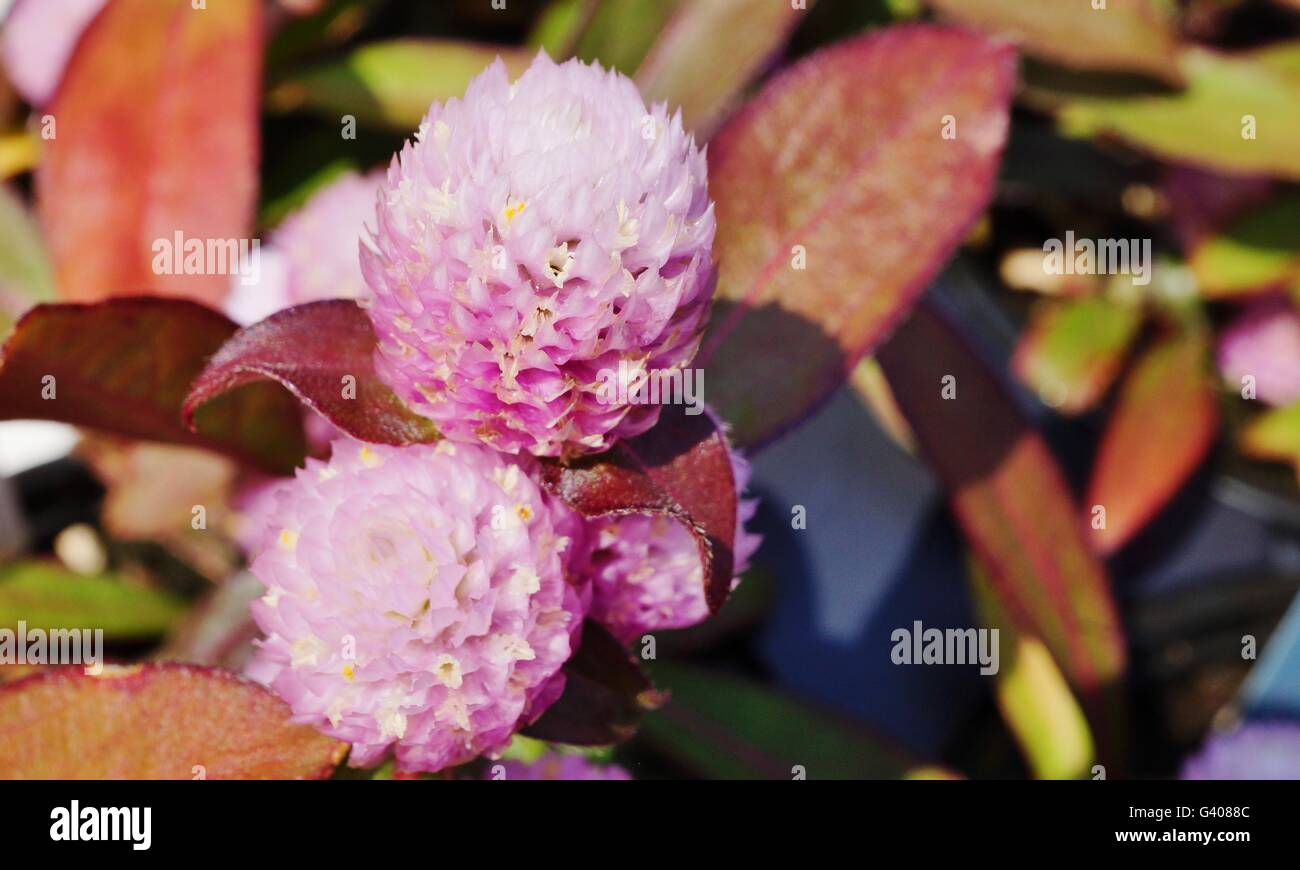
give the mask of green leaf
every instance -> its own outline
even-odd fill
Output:
[[[636,80],[647,100],[666,100],[671,110],[680,106],[686,127],[702,137],[709,133],[746,85],[783,44],[807,13],[779,0],[755,3],[750,0],[696,0],[679,6],[637,71]],[[725,43],[726,51],[717,50]]]
[[[527,45],[542,49],[554,59],[559,60],[572,56],[598,7],[598,0],[552,0],[538,16],[527,41]]]
[[[969,585],[982,627],[998,631],[1000,656],[994,691],[1002,716],[1015,737],[1034,776],[1039,779],[1080,779],[1090,774],[1094,753],[1094,744],[1086,719],[1067,682],[1047,648],[1032,630],[1022,630],[1002,603],[985,567],[972,556]]]
[[[275,76],[304,56],[334,50],[355,36],[383,4],[385,0],[322,0],[317,11],[307,15],[296,15],[281,21],[268,37],[265,61],[268,75]]]
[[[128,583],[113,575],[87,576],[74,573],[55,564],[42,562],[23,562],[0,569],[0,627],[16,630],[19,621],[23,621],[28,631],[35,629],[101,629],[109,640],[153,637],[164,633],[184,611],[185,603],[171,595],[145,587]]]
[[[668,704],[644,718],[641,733],[653,746],[702,777],[724,779],[793,779],[801,766],[809,779],[903,778],[914,767],[907,759],[860,726],[784,694],[722,672],[714,672],[685,665],[660,662],[653,665],[654,680],[672,696]]]
[[[1120,370],[1126,350],[1142,324],[1142,312],[1140,308],[1096,297],[1061,303],[1047,303],[1038,307],[1018,346],[1012,362],[1013,371],[1019,379],[1036,392],[1045,403],[1066,415],[1077,414],[1090,409],[1100,400]]]
[[[585,61],[600,61],[603,65],[631,75],[638,68],[676,7],[682,2],[698,2],[698,0],[603,0],[578,45],[577,56]]]
[[[413,133],[433,102],[462,97],[469,82],[500,56],[513,77],[523,71],[531,60],[530,52],[516,48],[439,39],[397,39],[363,45],[338,62],[323,65],[292,75],[278,83],[268,94],[269,107],[274,111],[308,110],[336,120],[345,115],[354,115],[359,124],[389,128],[406,133]]]
[[[1292,464],[1300,476],[1300,402],[1280,408],[1272,409],[1254,418],[1240,433],[1239,442],[1242,452],[1251,457],[1264,460],[1288,462]]]
[[[265,201],[259,211],[259,223],[263,226],[273,227],[277,225],[290,214],[305,205],[313,195],[326,187],[333,181],[346,174],[359,168],[353,161],[341,159],[331,161],[311,172],[285,192]]]
[[[1255,54],[1226,55],[1200,49],[1188,49],[1180,56],[1180,66],[1188,85],[1183,92],[1067,97],[1059,115],[1060,126],[1067,135],[1092,137],[1109,131],[1162,158],[1200,164],[1228,172],[1270,174],[1300,180],[1300,83],[1281,70],[1283,56],[1274,51],[1266,56]],[[1248,116],[1254,119],[1256,139],[1246,138]],[[1300,45],[1292,44],[1290,51],[1300,51]]]
[[[1161,511],[1205,458],[1217,434],[1219,417],[1215,383],[1206,361],[1206,347],[1197,335],[1187,334],[1163,338],[1143,354],[1126,378],[1102,439],[1094,464],[1082,522],[1091,525],[1090,539],[1097,552],[1107,556],[1117,551]],[[1096,506],[1105,508],[1105,524],[1099,529],[1094,523]]]
[[[1179,78],[1176,59],[1179,46],[1175,20],[1166,7],[1150,0],[1116,0],[1104,9],[1095,9],[1089,0],[927,0],[944,15],[965,24],[989,30],[1014,40],[1027,52],[1043,59],[1082,69],[1116,70],[1142,73],[1173,81]]]
[[[1233,222],[1221,234],[1204,239],[1193,251],[1189,261],[1203,295],[1214,298],[1275,289],[1300,278],[1300,194],[1281,195]]]

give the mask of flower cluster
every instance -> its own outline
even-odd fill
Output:
[[[592,616],[625,644],[648,632],[692,626],[706,618],[709,612],[704,587],[702,562],[696,540],[683,524],[667,516],[631,515],[595,520],[590,523],[592,552],[589,571],[593,582]],[[743,530],[756,509],[757,501],[741,500],[738,505],[737,536],[733,549],[736,576],[743,573],[759,543],[758,537]],[[749,479],[749,465],[739,454],[732,453],[732,466],[738,495],[742,493]]]
[[[564,557],[577,523],[569,510],[545,496],[521,462],[482,447],[449,444],[401,448],[368,446],[340,438],[328,463],[313,460],[276,494],[274,541],[256,556],[250,568],[269,590],[252,611],[265,635],[249,674],[273,687],[292,706],[295,716],[352,743],[353,764],[374,764],[395,743],[397,761],[404,769],[436,770],[502,747],[520,725],[531,720],[557,697],[564,684],[558,670],[572,652],[585,607],[578,590],[570,581]]]
[[[597,619],[625,642],[645,631],[688,626],[708,616],[701,559],[692,533],[674,519],[638,515],[587,521],[541,488],[536,458],[603,449],[654,424],[659,407],[599,404],[599,371],[625,363],[664,370],[686,365],[694,356],[712,290],[713,211],[706,192],[704,157],[662,105],[648,111],[630,80],[575,61],[558,66],[543,55],[512,85],[499,62],[472,83],[464,100],[433,107],[417,138],[394,162],[375,202],[375,179],[351,175],[323,193],[276,233],[273,248],[294,265],[281,306],[352,288],[350,271],[336,256],[373,215],[376,235],[361,241],[361,265],[378,342],[375,368],[402,399],[437,422],[446,438],[434,445],[383,448],[337,436],[328,462],[309,460],[292,480],[263,488],[246,500],[252,571],[268,589],[252,613],[265,636],[248,671],[290,703],[295,718],[352,744],[351,764],[368,767],[392,752],[401,771],[436,771],[503,750],[514,733],[539,717],[564,689],[563,666],[581,641],[583,619]],[[589,769],[580,757],[510,767],[512,778],[625,778],[617,768]],[[755,506],[741,501],[735,548],[738,574],[757,543],[742,527]],[[732,469],[738,494],[748,479],[748,465],[736,455]]]
[[[499,450],[548,456],[605,450],[615,439],[644,432],[658,419],[658,405],[609,404],[600,391],[602,371],[618,370],[621,361],[644,370],[673,371],[694,358],[713,290],[714,212],[708,197],[704,155],[663,104],[648,109],[629,78],[575,60],[558,66],[543,54],[512,84],[500,60],[471,83],[464,98],[432,107],[417,136],[394,160],[381,194],[373,244],[362,252],[362,267],[373,294],[368,308],[378,339],[377,373],[411,408],[435,421],[450,440],[484,442]]]

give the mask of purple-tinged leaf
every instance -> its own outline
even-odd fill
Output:
[[[988,203],[1007,129],[1017,59],[1010,46],[962,29],[913,24],[845,41],[820,51],[776,77],[725,125],[709,147],[710,188],[718,214],[719,305],[699,360],[709,374],[713,404],[732,425],[739,445],[753,447],[792,427],[821,403],[906,313]]]
[[[654,688],[642,672],[635,658],[598,624],[589,621],[584,624],[580,648],[562,668],[566,681],[563,693],[524,733],[537,739],[579,745],[608,745],[626,740],[635,733],[643,714],[660,706],[664,699]]]
[[[206,447],[279,474],[290,472],[301,460],[305,449],[300,412],[290,396],[270,385],[257,385],[220,399],[198,415],[195,432],[181,424],[181,410],[186,391],[207,360],[238,327],[224,315],[188,300],[139,297],[113,299],[94,304],[50,304],[34,307],[19,321],[0,354],[0,419],[36,419],[55,420],[137,438]]]
[[[944,318],[923,305],[876,354],[924,455],[949,492],[950,507],[1004,607],[1026,633],[1040,638],[1077,692],[1104,749],[1116,752],[1124,722],[1119,689],[1127,658],[1118,615],[1104,567],[1087,544],[1068,485],[1042,437],[1026,423],[997,375],[980,360]]]
[[[1276,184],[1266,176],[1235,176],[1222,174],[1188,165],[1174,165],[1165,170],[1161,178],[1160,189],[1169,203],[1169,219],[1180,248],[1189,253],[1202,241],[1218,233],[1244,213],[1266,202],[1275,191]]]
[[[372,325],[364,312],[351,300],[326,300],[283,310],[236,333],[214,356],[194,382],[184,403],[185,422],[191,425],[205,404],[237,388],[263,379],[278,382],[344,432],[366,442],[399,445],[429,442],[439,437],[432,422],[408,409],[376,375],[372,366],[375,341]]]
[[[664,406],[656,426],[636,438],[622,440],[605,453],[580,457],[566,463],[548,462],[543,467],[543,481],[548,489],[584,516],[592,517],[642,513],[666,514],[683,523],[693,534],[700,549],[706,598],[711,611],[716,612],[725,601],[733,578],[733,546],[736,535],[737,502],[730,453],[725,436],[710,414],[689,415],[681,405]]]

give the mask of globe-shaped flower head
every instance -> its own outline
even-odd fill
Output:
[[[636,514],[589,520],[585,537],[590,553],[582,557],[584,573],[592,583],[591,617],[605,626],[619,640],[628,644],[648,632],[689,627],[705,620],[709,614],[699,548],[692,533],[679,521],[668,516]],[[757,510],[757,499],[738,499],[735,542],[733,548],[735,586],[762,540],[744,528]],[[749,463],[738,452],[731,453],[733,477],[738,497],[743,493],[751,474]]]
[[[578,518],[542,493],[519,461],[475,445],[375,447],[340,438],[328,464],[310,459],[292,482],[277,491],[274,537],[250,565],[268,591],[253,607],[254,619],[266,635],[248,672],[287,700],[296,718],[352,744],[351,763],[362,767],[378,762],[391,746],[402,771],[435,771],[501,748],[518,728],[537,717],[563,690],[562,664],[569,658],[584,610],[584,598],[566,577],[566,551]]]
[[[621,390],[609,389],[611,372],[668,371],[688,365],[695,354],[713,290],[712,247],[716,223],[707,191],[705,157],[664,104],[648,109],[629,78],[573,60],[558,66],[541,53],[513,85],[499,60],[471,82],[463,99],[433,105],[415,137],[393,161],[379,197],[374,238],[362,251],[362,269],[374,297],[366,302],[378,339],[376,366],[380,377],[417,412],[434,420],[448,439],[483,442],[501,451],[551,456],[601,450],[655,424],[658,406],[628,403]]]

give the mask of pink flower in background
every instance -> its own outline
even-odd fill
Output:
[[[248,672],[287,700],[296,719],[352,744],[351,762],[359,767],[374,764],[392,747],[402,771],[435,771],[502,748],[516,730],[539,715],[562,691],[560,668],[572,652],[584,613],[583,595],[569,583],[565,561],[576,516],[543,494],[523,463],[474,445],[379,447],[340,438],[328,463],[310,459],[291,483],[278,489],[269,537],[250,567],[268,591],[253,607],[253,618],[266,635]]]
[[[82,33],[108,0],[17,0],[0,27],[0,56],[7,75],[15,90],[31,105],[41,107],[48,102],[58,87],[65,67]]]
[[[375,365],[380,376],[413,409],[437,422],[447,438],[483,442],[499,450],[549,456],[604,449],[616,439],[645,431],[658,419],[658,406],[602,403],[600,372],[618,369],[620,360],[655,371],[684,367],[695,355],[713,290],[712,247],[716,223],[708,196],[704,155],[663,104],[647,109],[633,82],[618,73],[575,61],[557,65],[542,53],[513,85],[500,60],[471,82],[463,99],[435,105],[390,168],[381,198],[373,247],[362,252],[362,267],[373,294],[369,310],[379,341]]]
[[[624,644],[632,642],[646,632],[685,627],[701,622],[710,614],[705,596],[701,557],[694,537],[681,522],[666,516],[630,515],[589,521],[588,536],[592,550],[589,572],[593,582],[591,615]],[[744,530],[744,526],[757,509],[757,500],[741,500],[738,505],[737,532],[734,551],[736,581],[745,570],[761,538]],[[751,474],[748,462],[737,453],[731,455],[737,494],[742,493]]]
[[[237,275],[226,308],[231,318],[244,325],[259,321],[279,310],[308,302],[338,298],[360,298],[367,294],[359,261],[359,249],[367,224],[373,224],[377,192],[383,177],[381,171],[363,175],[349,171],[329,183],[280,224],[260,249],[261,265],[259,279],[248,285]]]
[[[1241,389],[1243,376],[1254,377],[1258,398],[1271,405],[1280,406],[1300,401],[1300,314],[1286,299],[1269,299],[1250,304],[1221,336],[1218,353],[1219,365],[1224,377],[1237,389]]]
[[[598,764],[581,755],[547,752],[531,763],[513,760],[497,762],[493,767],[498,765],[504,769],[504,777],[498,777],[495,770],[489,770],[488,778],[503,778],[507,780],[532,781],[539,780],[593,780],[624,781],[633,779],[629,773],[619,766],[610,764]]]
[[[1185,780],[1263,780],[1300,779],[1300,725],[1279,722],[1275,723],[1247,723],[1234,731],[1209,737],[1196,755],[1184,762],[1180,777]]]

